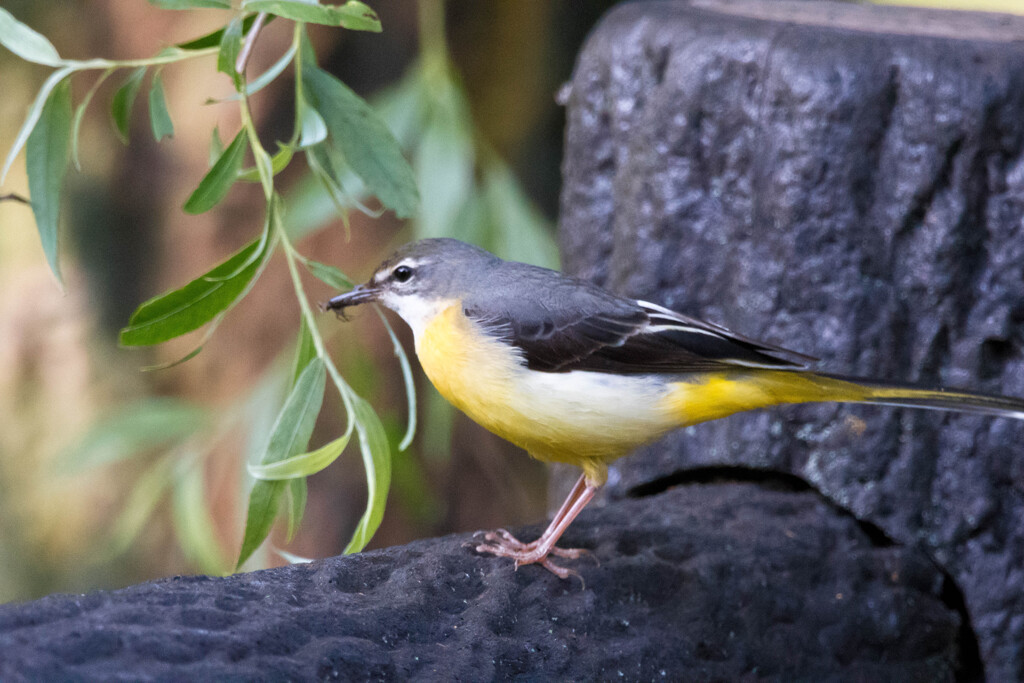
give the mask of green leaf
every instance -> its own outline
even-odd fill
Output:
[[[263,170],[272,176],[277,174],[284,170],[290,162],[294,154],[294,148],[289,145],[278,143],[279,148],[273,157],[269,159],[269,167]],[[249,182],[260,182],[261,178],[259,168],[255,167],[251,167],[239,171],[237,178],[242,181]]]
[[[318,112],[303,101],[299,101],[300,126],[301,132],[299,144],[300,148],[305,148],[310,147],[324,141],[327,136],[327,130],[325,122]]]
[[[212,167],[224,152],[224,146],[219,133],[219,127],[216,125],[211,134],[211,139],[208,164]]]
[[[261,238],[253,241],[207,273],[179,289],[168,292],[143,303],[130,318],[128,326],[120,331],[120,344],[124,346],[141,346],[157,344],[199,328],[232,305],[241,295],[262,265],[268,248],[266,240]],[[248,266],[242,267],[248,261]]]
[[[326,384],[326,370],[323,362],[318,358],[313,358],[305,368],[294,385],[272,429],[267,447],[261,459],[261,464],[267,464],[283,460],[303,451],[307,445],[321,407]]]
[[[399,145],[386,126],[365,101],[329,73],[303,62],[303,77],[310,103],[325,121],[332,142],[338,149],[354,172],[363,180],[369,191],[373,193],[400,218],[410,217],[415,211],[419,200],[413,171],[403,156]]]
[[[406,393],[408,412],[407,429],[398,447],[399,451],[403,451],[411,444],[416,432],[417,420],[417,409],[415,384],[408,356],[398,339],[386,317],[378,306],[374,306],[375,310],[383,323],[393,344],[393,351],[400,364]]]
[[[308,496],[307,481],[303,478],[292,479],[287,482],[288,500],[288,522],[287,541],[290,542],[294,537],[303,519]]]
[[[350,437],[346,434],[313,451],[296,455],[273,463],[256,465],[251,464],[247,466],[249,474],[256,479],[265,480],[286,480],[307,477],[324,469],[337,459],[347,445]]]
[[[26,163],[30,196],[39,234],[44,252],[51,269],[59,282],[63,283],[58,260],[58,233],[61,193],[69,159],[72,110],[70,80],[65,80],[55,88],[44,106],[38,123],[28,138],[26,150],[27,158]]]
[[[362,456],[367,477],[368,495],[367,506],[350,541],[344,550],[346,554],[361,551],[372,538],[382,521],[391,479],[391,453],[386,434],[380,420],[369,404],[359,396],[352,396],[352,417],[355,421]]]
[[[42,111],[52,92],[64,79],[75,71],[74,67],[66,67],[52,73],[44,82],[37,94],[6,157],[0,177],[0,185],[4,182],[11,166],[37,124],[42,114]]]
[[[146,67],[139,67],[133,70],[122,86],[115,92],[111,105],[111,116],[117,133],[122,142],[127,144],[129,140],[130,126],[130,118],[132,109],[146,71]]]
[[[237,178],[243,162],[246,148],[247,138],[243,129],[235,137],[204,177],[183,206],[184,211],[191,214],[200,214],[212,208],[224,198]]]
[[[193,561],[202,572],[209,574],[223,574],[227,563],[222,554],[220,545],[214,533],[215,524],[207,504],[203,469],[200,462],[192,461],[179,468],[171,494],[173,526],[180,545],[186,557]]]
[[[219,46],[222,41],[225,29],[222,28],[187,42],[177,44],[175,47],[180,49],[193,51],[206,49]],[[257,16],[256,14],[251,14],[244,19],[242,23],[243,35],[248,33]],[[265,27],[273,17],[268,17],[268,21],[264,22]]]
[[[318,358],[311,361],[301,373],[276,420],[271,432],[269,441],[261,459],[261,464],[267,464],[285,459],[305,449],[321,407],[326,384],[326,368]],[[242,545],[236,567],[240,567],[262,543],[268,535],[278,512],[280,499],[285,490],[286,483],[278,481],[272,482],[257,480],[250,494],[247,518]]]
[[[425,125],[431,98],[430,93],[434,82],[428,84],[422,65],[417,68],[410,68],[405,75],[396,85],[385,88],[374,95],[373,106],[404,149],[409,149],[419,140]]]
[[[277,60],[272,66],[259,76],[246,84],[245,89],[246,96],[250,96],[258,92],[267,86],[283,72],[291,62],[296,52],[296,45],[293,43],[282,57]],[[218,100],[208,99],[207,104],[224,102],[237,101],[241,99],[241,94],[237,92],[229,96]]]
[[[151,4],[162,9],[179,10],[185,10],[197,8],[231,9],[230,0],[148,0]]]
[[[176,463],[173,454],[167,454],[157,460],[133,485],[126,502],[113,526],[110,541],[110,552],[118,554],[126,550],[142,531],[161,500],[172,479],[172,469]]]
[[[304,317],[303,316],[300,326],[300,330],[296,344],[295,355],[292,374],[292,387],[297,382],[303,371],[317,355],[316,347],[311,333]]]
[[[158,71],[153,79],[149,95],[149,108],[151,124],[154,136],[157,142],[161,141],[163,137],[174,137],[174,127],[167,108],[161,75]]]
[[[220,40],[217,67],[218,71],[229,75],[238,84],[241,78],[236,69],[236,63],[242,47],[243,33],[243,25],[241,16],[236,16],[225,29]]]
[[[62,61],[56,49],[47,38],[30,27],[14,18],[8,11],[0,7],[0,43],[5,47],[23,60],[39,64],[56,67],[61,65]]]
[[[254,484],[249,497],[246,522],[242,544],[236,564],[236,572],[259,547],[268,536],[278,513],[282,496],[286,490],[287,483],[280,481],[269,481],[257,480]]]
[[[338,268],[309,259],[305,261],[305,265],[311,274],[332,288],[337,290],[350,289],[353,285],[352,281],[341,271]]]
[[[167,446],[194,434],[209,425],[208,412],[198,405],[170,398],[148,398],[133,402],[101,419],[73,446],[59,456],[57,463],[62,473],[74,473],[82,470],[125,460],[139,454]]]
[[[343,5],[325,5],[297,0],[243,0],[242,9],[247,11],[264,12],[296,21],[341,27],[353,30],[381,32],[382,27],[378,16],[371,8],[361,2],[350,0]]]

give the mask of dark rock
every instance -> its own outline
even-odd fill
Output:
[[[581,55],[567,96],[568,122],[560,227],[565,269],[616,289],[824,359],[820,367],[836,372],[1024,396],[1024,18],[837,4],[699,0],[621,4],[595,31]],[[940,562],[961,587],[990,680],[1024,680],[1024,422],[872,407],[821,405],[779,408],[688,428],[618,464],[612,473],[612,497],[694,466],[729,465],[793,473],[900,543],[919,546]]]
[[[87,596],[51,596],[35,602],[0,607],[0,680],[465,680],[552,679],[699,680],[954,680],[961,657],[961,616],[948,597],[943,573],[922,553],[885,543],[808,490],[774,490],[756,483],[721,483],[683,487],[589,511],[570,530],[565,541],[592,549],[594,558],[577,561],[582,580],[562,580],[533,565],[515,571],[508,560],[479,556],[465,546],[469,536],[455,536],[362,554],[223,578],[180,577]]]

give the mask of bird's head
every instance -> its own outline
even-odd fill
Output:
[[[463,298],[472,288],[485,286],[487,271],[503,261],[487,251],[457,240],[444,238],[430,238],[411,243],[402,247],[380,264],[366,283],[328,301],[324,308],[342,314],[348,307],[371,302],[379,302],[397,313],[417,332],[440,310]]]

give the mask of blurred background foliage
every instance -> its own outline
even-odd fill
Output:
[[[140,351],[118,348],[117,332],[143,300],[191,280],[253,237],[263,223],[260,186],[236,185],[221,207],[197,217],[184,214],[180,208],[209,166],[210,129],[238,130],[237,107],[203,103],[231,95],[230,80],[215,71],[215,57],[166,68],[161,74],[175,135],[156,144],[144,106],[137,104],[129,125],[130,145],[121,145],[106,112],[121,78],[111,78],[97,93],[81,132],[82,171],[67,174],[60,250],[68,293],[62,296],[42,256],[30,209],[12,202],[0,203],[0,420],[0,602],[65,591],[117,586],[170,574],[229,571],[241,540],[248,487],[243,464],[262,443],[284,398],[299,315],[283,259],[274,259],[252,292],[232,311],[198,357],[167,370],[140,373],[140,367],[177,360],[199,342],[199,335]],[[492,1],[370,1],[385,26],[382,34],[366,34],[309,26],[320,64],[374,104],[402,144],[418,178],[422,201],[417,219],[401,223],[390,212],[376,219],[354,211],[341,221],[335,199],[298,163],[278,179],[289,205],[289,232],[300,236],[302,253],[363,279],[393,247],[420,236],[455,235],[516,259],[557,267],[552,228],[558,199],[563,114],[554,100],[590,27],[613,2]],[[539,520],[545,508],[544,472],[538,465],[455,413],[418,374],[420,431],[411,449],[395,453],[392,489],[386,517],[371,547],[402,543],[417,537]],[[162,12],[143,0],[52,3],[11,0],[3,8],[50,39],[65,58],[138,58],[221,27],[227,15],[219,11]],[[342,551],[365,505],[365,480],[358,450],[351,447],[332,466],[310,479],[306,520],[290,544],[281,529],[247,567],[284,563],[270,545],[301,557],[323,557]],[[405,432],[406,397],[387,331],[369,311],[347,323],[328,321],[321,328],[345,378],[379,410],[394,447]],[[0,146],[6,153],[47,70],[0,51]],[[289,137],[294,115],[289,71],[251,100],[263,144]],[[264,28],[251,59],[250,74],[265,72],[288,47],[290,26],[277,21]],[[322,444],[344,429],[330,393],[312,440]],[[2,190],[29,194],[20,159]],[[335,292],[310,277],[305,284],[313,300],[325,300]],[[400,324],[394,326],[406,348],[412,348],[409,332]],[[76,103],[92,79],[74,81]]]
[[[180,208],[209,166],[210,129],[237,130],[237,108],[203,103],[232,94],[231,84],[210,60],[164,69],[162,76],[176,135],[156,144],[144,106],[130,120],[131,145],[118,143],[105,111],[119,79],[103,85],[81,128],[83,170],[67,174],[61,244],[67,293],[62,295],[50,273],[28,207],[0,202],[0,588],[0,602],[122,585],[169,574],[228,571],[240,544],[248,486],[243,463],[264,439],[284,398],[299,315],[283,259],[274,259],[253,291],[233,310],[196,359],[160,372],[140,372],[140,367],[176,360],[192,349],[198,339],[181,339],[141,352],[118,348],[117,333],[140,302],[203,273],[252,237],[263,221],[260,186],[237,184],[221,207],[199,216],[186,216]],[[408,223],[351,212],[347,226],[338,216],[335,200],[297,163],[280,178],[289,204],[290,231],[302,236],[300,250],[361,280],[393,247],[419,236],[447,235],[475,242],[509,258],[557,266],[553,240],[564,117],[554,98],[589,30],[614,1],[549,0],[370,0],[385,29],[378,35],[309,27],[320,64],[376,105],[403,146],[416,174],[422,201],[418,217]],[[389,509],[371,547],[402,543],[417,537],[538,521],[545,512],[545,482],[542,467],[454,412],[418,374],[420,430],[410,450],[396,451]],[[5,0],[3,8],[48,37],[64,57],[139,58],[223,26],[225,14],[214,11],[166,12],[142,0],[74,0],[58,3]],[[394,446],[405,432],[406,406],[401,376],[387,332],[370,311],[322,326],[333,355],[351,385],[378,410]],[[333,465],[310,479],[305,523],[290,544],[279,529],[272,544],[298,557],[324,557],[342,551],[364,507],[365,480],[358,450],[350,447]],[[46,71],[0,49],[0,150],[6,152]],[[288,72],[251,101],[264,144],[288,138],[292,124],[291,78]],[[265,72],[288,47],[289,26],[274,21],[257,41],[249,73]],[[878,0],[886,3],[1024,13],[1018,0]],[[312,440],[322,444],[343,429],[330,394]],[[18,161],[1,191],[28,194],[23,162]],[[286,562],[266,546],[248,567]],[[324,301],[334,292],[309,278],[310,297]],[[398,323],[399,338],[411,349],[410,334]],[[75,82],[76,102],[89,85]]]

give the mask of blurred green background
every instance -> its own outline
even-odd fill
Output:
[[[121,585],[171,574],[227,571],[240,543],[247,486],[243,463],[279,409],[299,314],[283,260],[278,258],[195,359],[167,370],[141,373],[141,367],[176,360],[197,342],[178,339],[150,351],[118,349],[116,333],[139,303],[200,274],[259,232],[263,217],[259,186],[236,186],[223,205],[202,216],[185,216],[180,207],[207,169],[211,128],[231,136],[240,124],[235,106],[203,103],[231,93],[231,85],[208,58],[162,72],[176,136],[155,144],[143,106],[135,108],[130,146],[120,144],[105,114],[118,78],[101,88],[82,126],[82,171],[68,173],[61,244],[68,292],[62,295],[45,262],[30,209],[14,202],[0,202],[0,602]],[[509,257],[557,265],[552,230],[557,209],[564,116],[555,99],[589,30],[614,1],[481,0],[369,0],[384,24],[380,35],[311,28],[320,63],[378,106],[411,157],[425,203],[419,220],[409,223],[351,213],[350,239],[327,197],[312,187],[301,164],[292,164],[280,182],[292,198],[290,218],[309,230],[300,247],[307,256],[337,266],[358,282],[395,246],[420,235],[447,234],[477,242]],[[411,449],[397,454],[389,508],[371,548],[401,543],[418,537],[539,521],[547,507],[543,467],[450,410],[418,372],[420,431]],[[162,12],[143,0],[75,0],[58,3],[6,0],[3,8],[48,37],[64,57],[139,58],[224,25],[226,14],[216,11]],[[404,430],[406,406],[400,373],[384,328],[369,310],[344,323],[326,320],[322,328],[345,377],[379,410],[395,444]],[[353,449],[310,481],[306,521],[290,545],[277,533],[273,543],[301,557],[323,557],[340,553],[363,509],[365,484],[358,452]],[[48,69],[25,63],[0,48],[0,148],[6,153]],[[291,80],[287,73],[252,100],[264,144],[289,137],[292,120]],[[252,58],[249,75],[265,70],[281,55],[290,36],[285,21],[267,26]],[[1023,12],[1019,0],[927,0],[935,6]],[[313,440],[321,444],[342,429],[328,404]],[[1,192],[28,194],[23,161],[18,160]],[[251,566],[284,563],[268,545]],[[323,301],[333,293],[310,278],[310,295]],[[75,100],[80,100],[91,81],[74,81]],[[410,335],[399,323],[395,327],[410,350]],[[103,466],[113,452],[125,458]]]

